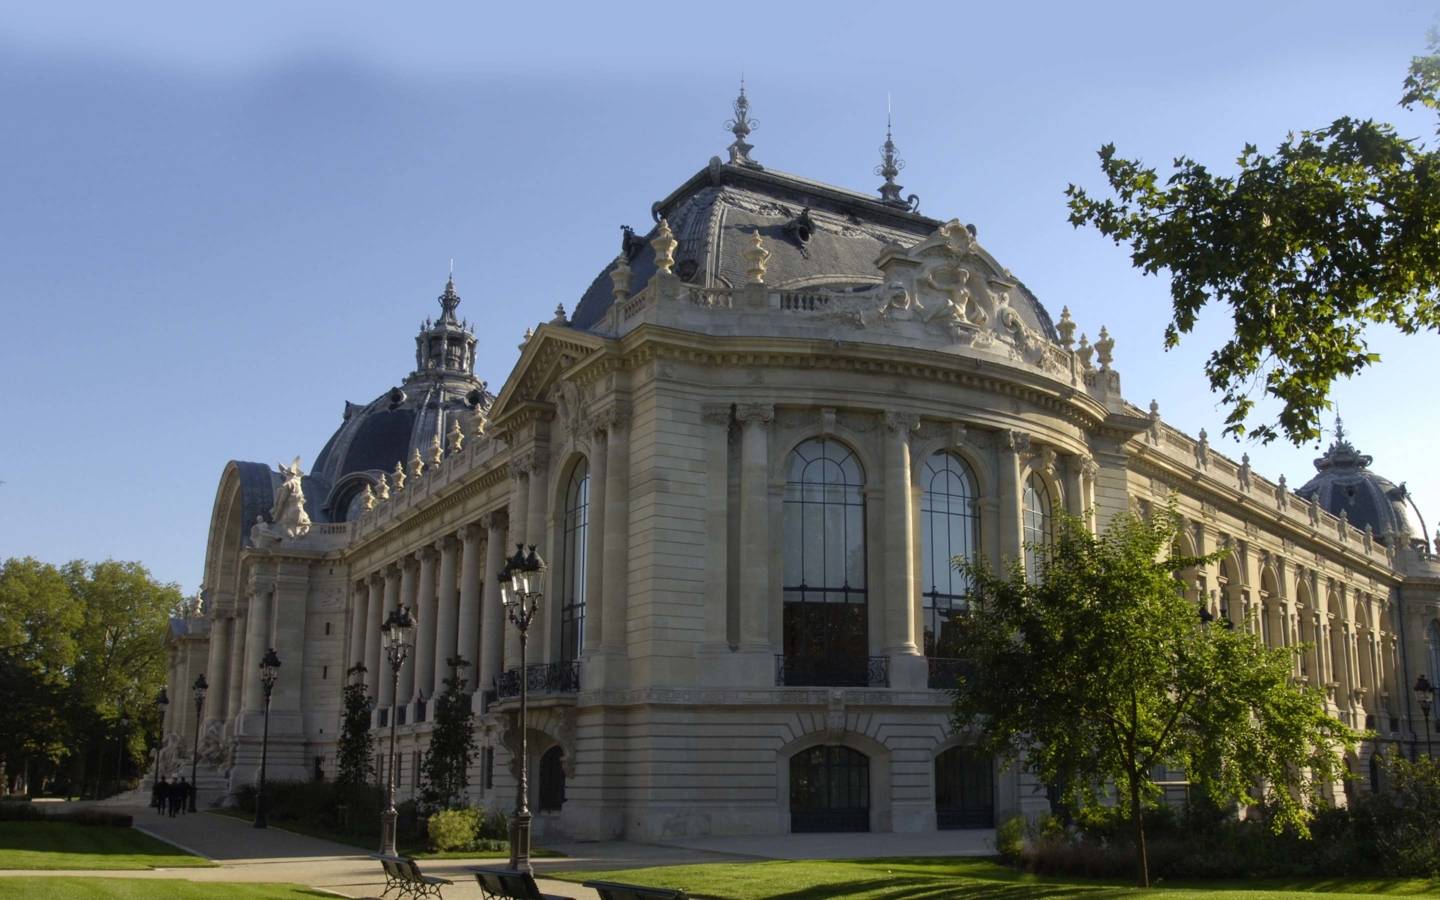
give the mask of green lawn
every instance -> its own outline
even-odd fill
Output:
[[[1122,897],[1157,896],[1172,900],[1191,898],[1230,898],[1234,900],[1278,900],[1321,891],[1325,900],[1372,898],[1377,895],[1440,897],[1440,881],[1413,879],[1300,879],[1262,882],[1173,885],[1144,891],[1116,882],[1025,875],[983,858],[903,858],[891,859],[726,863],[600,871],[545,871],[543,876],[575,882],[596,879],[684,889],[695,897],[729,900],[919,900],[923,898],[1044,898],[1050,900],[1073,897],[1101,900]]]
[[[335,831],[309,822],[287,820],[269,827],[332,841],[374,852],[378,849],[379,837],[375,835]],[[428,851],[427,844],[400,837],[397,851],[400,855],[420,859],[508,859],[508,844],[495,851]],[[254,816],[235,809],[215,809],[208,812],[251,821]],[[540,848],[532,847],[531,856],[536,859],[562,857],[561,853]]]
[[[290,884],[190,882],[178,879],[96,878],[71,877],[0,877],[0,898],[44,898],[48,900],[148,900],[161,896],[169,900],[311,900],[324,897],[334,900],[335,895]]]
[[[209,860],[189,854],[132,828],[84,825],[66,822],[30,821],[0,821],[0,869],[148,869],[153,868],[213,866]]]

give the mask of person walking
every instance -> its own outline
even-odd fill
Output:
[[[180,810],[183,804],[183,789],[179,781],[175,781],[167,784],[167,791],[166,802],[169,817],[174,818]]]
[[[165,780],[162,776],[152,784],[152,795],[149,806],[164,815],[164,806],[167,786]]]

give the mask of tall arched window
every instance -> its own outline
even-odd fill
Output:
[[[868,642],[867,638],[864,474],[853,452],[840,442],[814,438],[797,446],[789,456],[784,501],[783,641],[784,653],[783,684],[867,684]]]
[[[952,565],[955,557],[972,558],[979,548],[978,522],[975,507],[977,493],[975,480],[969,467],[952,453],[939,452],[925,462],[921,476],[922,495],[921,503],[922,580],[924,651],[927,656],[952,657],[956,655],[951,645],[950,618],[952,611],[962,609],[970,588],[969,580]]]
[[[564,580],[561,598],[561,636],[560,661],[570,661],[579,657],[583,642],[586,602],[589,470],[586,462],[582,459],[572,470],[565,494],[561,574]]]
[[[1027,578],[1033,581],[1039,576],[1037,547],[1050,541],[1052,533],[1052,499],[1048,485],[1038,474],[1032,473],[1026,481],[1023,492],[1023,523],[1024,559]]]

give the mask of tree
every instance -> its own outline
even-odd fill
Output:
[[[954,692],[956,730],[974,730],[981,747],[1026,767],[1046,783],[1060,785],[1067,803],[1094,807],[1112,783],[1128,806],[1134,830],[1138,881],[1148,884],[1143,805],[1159,795],[1153,772],[1158,765],[1185,771],[1194,786],[1220,804],[1265,805],[1275,827],[1308,834],[1309,809],[1324,784],[1338,782],[1346,773],[1339,751],[1353,749],[1360,735],[1326,713],[1321,692],[1292,682],[1296,648],[1266,649],[1250,630],[1206,624],[1177,587],[1175,573],[1218,557],[1184,558],[1171,552],[1180,522],[1172,506],[1146,520],[1130,514],[1117,515],[1103,535],[1092,535],[1079,518],[1063,517],[1055,542],[1036,548],[1039,576],[1028,580],[1018,563],[1006,573],[995,573],[981,560],[956,562],[973,582],[968,610],[956,618],[957,650],[971,665]]]
[[[83,608],[57,567],[28,558],[12,558],[0,565],[0,707],[7,711],[0,719],[0,768],[4,769],[3,787],[8,790],[17,780],[23,782],[32,761],[50,765],[61,760],[67,745],[67,721],[63,714],[66,704],[64,690],[77,655],[75,635],[83,619]]]
[[[1319,438],[1319,421],[1336,378],[1353,376],[1380,360],[1364,339],[1370,326],[1387,323],[1407,334],[1440,328],[1440,152],[1399,134],[1392,125],[1343,116],[1325,127],[1293,134],[1268,156],[1247,143],[1238,158],[1236,175],[1217,175],[1193,159],[1178,157],[1162,187],[1155,169],[1117,155],[1113,143],[1099,149],[1100,164],[1114,196],[1100,201],[1072,183],[1067,190],[1072,225],[1091,225],[1118,244],[1129,244],[1133,266],[1152,276],[1168,269],[1173,316],[1164,334],[1167,349],[1193,330],[1201,309],[1215,300],[1230,306],[1235,336],[1209,355],[1205,369],[1212,389],[1223,393],[1227,434],[1250,434],[1267,443],[1281,434],[1296,445]],[[1430,33],[1430,55],[1412,59],[1400,106],[1440,110],[1440,33]],[[1249,427],[1256,385],[1283,405],[1275,420]]]
[[[358,663],[347,672],[351,680],[344,689],[341,730],[337,750],[337,783],[354,788],[368,784],[373,777],[373,736],[370,729],[375,700],[367,693],[365,681],[366,668],[362,663]]]
[[[421,799],[432,808],[448,807],[463,803],[464,793],[468,785],[468,770],[476,754],[471,697],[464,689],[467,683],[461,672],[470,665],[463,657],[455,656],[446,660],[452,671],[451,677],[444,680],[445,691],[435,698],[433,716],[435,725],[422,765],[424,784]]]

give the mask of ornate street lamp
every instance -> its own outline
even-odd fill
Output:
[[[1432,757],[1429,717],[1434,699],[1435,689],[1422,672],[1417,678],[1413,689],[1421,709],[1425,724],[1425,730],[1427,758]]]
[[[159,727],[155,747],[155,769],[152,784],[158,784],[159,779],[161,748],[163,743],[164,725],[164,718],[170,701],[165,688],[162,686],[154,701],[159,713]]]
[[[260,664],[261,680],[264,702],[264,715],[262,733],[262,753],[256,802],[256,811],[253,828],[266,828],[268,824],[265,805],[266,772],[268,751],[268,721],[272,694],[277,678],[281,662],[274,648],[268,648]]]
[[[530,857],[531,815],[528,806],[527,691],[526,657],[527,633],[543,598],[547,567],[532,545],[526,555],[523,545],[517,544],[517,550],[498,575],[502,598],[509,620],[519,629],[520,645],[520,666],[519,670],[520,702],[518,716],[519,746],[519,773],[515,807],[510,826],[510,869],[531,872]]]
[[[407,606],[401,605],[391,612],[382,627],[382,637],[386,657],[392,669],[392,701],[389,713],[390,736],[387,771],[387,805],[382,814],[382,826],[380,855],[396,856],[396,830],[398,815],[395,805],[395,752],[398,684],[400,671],[410,652],[414,621]]]
[[[196,812],[198,756],[198,740],[201,723],[201,715],[208,686],[205,673],[201,672],[193,686],[195,702],[196,719],[192,752],[192,774],[190,782],[188,805],[188,812]]]

